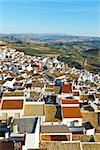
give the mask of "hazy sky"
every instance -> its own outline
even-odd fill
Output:
[[[0,33],[62,33],[74,35],[81,35],[96,36],[100,36],[100,0],[0,0]]]

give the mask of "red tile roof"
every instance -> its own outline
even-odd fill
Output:
[[[62,89],[62,93],[71,93],[72,91],[72,83],[67,83],[69,84],[63,84]]]
[[[68,100],[62,100],[62,104],[79,104],[79,101],[77,100],[71,99],[73,100],[68,99],[70,100],[66,99]]]
[[[2,141],[1,139],[0,144],[0,150],[13,150],[14,149],[14,145],[13,141]]]
[[[97,95],[96,93],[96,98],[100,98],[100,93],[98,93]]]
[[[41,137],[42,141],[66,141],[67,140],[67,136],[65,135],[42,135]]]
[[[80,108],[78,107],[62,107],[62,110],[63,118],[82,118],[81,111],[80,113]]]
[[[73,91],[73,96],[79,96],[79,91]]]
[[[5,110],[10,109],[10,110],[15,109],[22,109],[23,107],[23,100],[3,100],[3,103],[1,109]]]

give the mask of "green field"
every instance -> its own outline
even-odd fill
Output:
[[[47,56],[58,56],[58,60],[62,61],[63,62],[68,63],[71,67],[74,66],[79,69],[80,69],[84,68],[93,73],[97,73],[100,72],[100,63],[99,59],[100,57],[100,53],[99,49],[95,49],[94,46],[92,50],[92,46],[88,45],[87,46],[89,50],[84,50],[86,51],[82,50],[85,49],[83,44],[83,42],[81,47],[81,44],[73,45],[61,45],[63,46],[56,45],[48,46],[47,44],[47,46],[39,44],[38,45],[36,44],[32,44],[31,46],[27,45],[20,45],[10,44],[8,47],[16,48],[18,50],[25,53],[26,54],[30,55]],[[87,61],[87,63],[84,67],[84,59],[88,60]],[[86,48],[86,43],[85,46]]]
[[[60,42],[57,41],[57,39],[54,39],[52,44],[51,41],[49,41],[53,39],[47,40],[42,40],[42,43],[38,38],[37,43],[34,43],[34,40],[30,38],[27,37],[25,38],[15,35],[9,35],[1,37],[0,38],[0,39],[5,41],[7,46],[13,48],[17,49],[18,51],[23,52],[26,54],[30,55],[47,56],[52,57],[57,56],[59,60],[69,64],[71,66],[75,66],[75,67],[80,69],[84,68],[89,71],[95,73],[99,73],[100,71],[100,60],[99,62],[100,54],[100,40],[99,38],[95,38],[91,41],[92,40],[88,40],[73,42],[64,42],[63,43],[62,38]],[[87,63],[84,66],[84,61],[85,59]],[[65,39],[66,41],[66,38]]]

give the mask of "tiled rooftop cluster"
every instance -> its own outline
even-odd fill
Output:
[[[11,143],[12,141],[11,147],[18,147],[18,146],[24,150],[40,148],[43,149],[43,147],[47,148],[53,144],[54,148],[54,142],[56,141],[65,148],[65,147],[69,147],[72,142],[74,144],[73,149],[75,149],[75,142],[77,147],[76,149],[81,149],[82,146],[87,145],[86,143],[77,143],[79,140],[82,142],[81,139],[76,138],[76,135],[84,136],[86,140],[83,142],[93,142],[97,143],[96,138],[99,134],[100,130],[100,74],[95,75],[85,70],[81,70],[74,68],[69,67],[68,64],[58,61],[56,57],[46,57],[34,56],[26,55],[22,52],[17,51],[16,49],[8,48],[5,46],[0,48],[0,145],[5,146],[6,140]],[[8,149],[10,149],[10,144],[7,143]],[[87,118],[91,117],[91,120],[86,119],[87,114]],[[93,118],[97,118],[94,122]],[[52,143],[46,144],[51,141]],[[66,143],[62,144],[62,141]],[[92,118],[91,116],[96,116]]]

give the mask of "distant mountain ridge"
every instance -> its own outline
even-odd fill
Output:
[[[6,41],[8,37],[8,40],[11,39],[13,38],[11,37],[19,39],[20,38],[25,39],[29,39],[35,41],[33,40],[38,40],[46,42],[44,41],[47,40],[48,40],[49,43],[49,40],[66,40],[66,42],[70,40],[71,42],[71,40],[76,41],[77,39],[77,41],[92,40],[100,40],[100,37],[96,37],[82,36],[73,35],[59,34],[34,34],[30,33],[32,34],[0,34],[0,38],[1,38],[5,39],[6,37]]]

